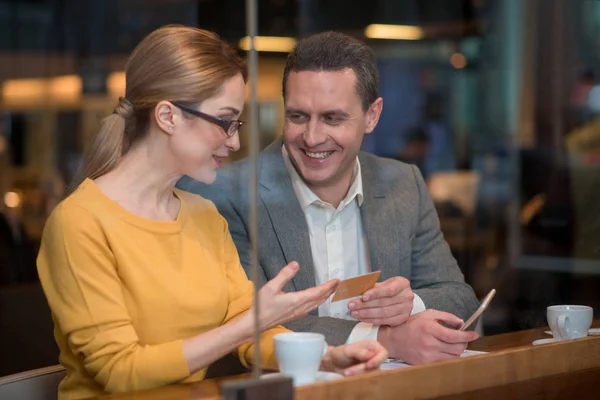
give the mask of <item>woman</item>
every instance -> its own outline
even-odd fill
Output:
[[[212,183],[224,158],[239,148],[238,133],[244,122],[237,120],[245,101],[245,77],[243,61],[213,33],[193,28],[169,26],[153,32],[141,42],[131,55],[126,68],[126,95],[104,123],[84,160],[77,187],[52,213],[47,222],[38,259],[38,272],[55,320],[55,336],[61,352],[60,360],[68,372],[59,389],[60,399],[86,398],[104,393],[136,390],[203,378],[207,365],[234,350],[245,365],[251,364],[254,354],[252,313],[246,312],[251,308],[253,288],[242,269],[225,221],[210,202],[175,188],[176,181],[184,174],[203,182]],[[260,290],[261,356],[265,367],[275,369],[272,338],[274,334],[286,331],[280,324],[309,312],[330,296],[339,282],[333,281],[302,292],[284,293],[280,290],[295,274],[299,266],[292,262]],[[377,342],[364,342],[329,349],[322,368],[351,374],[377,368],[387,354]]]

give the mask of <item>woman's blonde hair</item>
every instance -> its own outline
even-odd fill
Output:
[[[205,100],[215,95],[227,80],[241,73],[246,81],[247,76],[244,62],[231,47],[212,32],[196,28],[174,25],[170,25],[155,30],[142,40],[130,55],[126,67],[126,92],[112,114],[106,118],[91,145],[86,151],[71,185],[69,192],[75,189],[86,178],[94,179],[107,173],[114,169],[125,154],[140,140],[147,134],[150,125],[151,115],[158,101],[178,101],[197,106]]]

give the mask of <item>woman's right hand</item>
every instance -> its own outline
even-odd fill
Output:
[[[295,276],[299,269],[298,262],[291,262],[282,269],[277,276],[268,282],[260,289],[258,294],[260,306],[259,311],[259,322],[261,331],[263,331],[284,323],[306,315],[325,301],[334,293],[340,281],[337,279],[331,280],[315,287],[301,291],[286,293],[282,291],[283,287]],[[254,311],[254,304],[249,313],[250,317]]]

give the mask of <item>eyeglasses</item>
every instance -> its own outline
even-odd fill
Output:
[[[241,133],[242,129],[246,122],[239,120],[228,120],[210,115],[197,110],[191,107],[185,105],[180,102],[172,101],[171,103],[175,106],[184,111],[190,114],[205,120],[216,125],[220,126],[224,131],[228,137],[232,137],[237,133]]]

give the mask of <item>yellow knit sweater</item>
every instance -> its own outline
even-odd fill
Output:
[[[38,257],[38,273],[55,321],[55,338],[60,349],[60,362],[67,370],[67,376],[59,385],[59,398],[64,400],[90,397],[110,392],[123,392],[166,385],[182,381],[203,380],[205,369],[190,375],[182,347],[182,340],[218,327],[247,311],[252,303],[253,286],[242,269],[225,221],[211,202],[187,192],[175,191],[182,205],[176,221],[154,221],[134,215],[103,194],[93,181],[88,179],[52,212],[46,224]],[[261,341],[261,355],[265,368],[276,368],[272,336],[286,330],[280,327],[263,333]],[[252,362],[254,345],[246,343],[235,351],[245,366]]]

